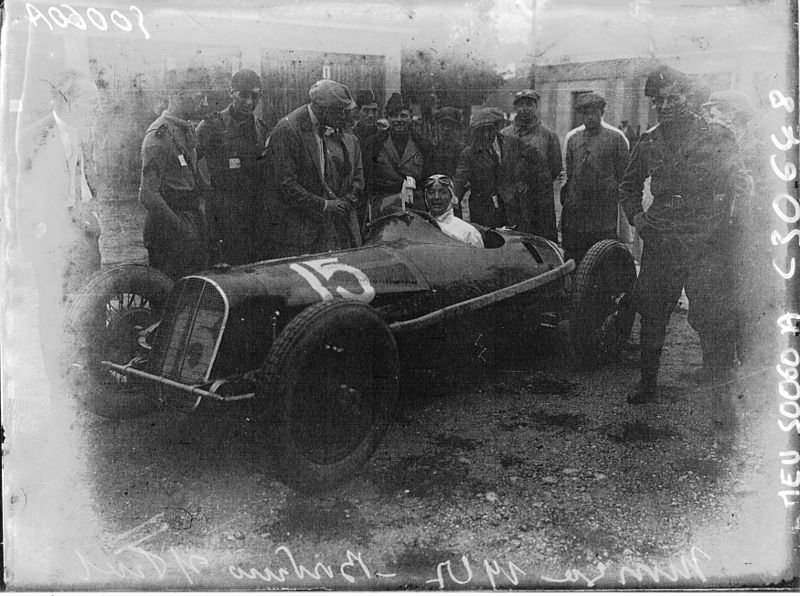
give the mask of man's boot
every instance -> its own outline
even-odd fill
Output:
[[[661,350],[642,350],[641,355],[641,379],[636,391],[627,397],[628,404],[644,404],[658,401],[658,394],[657,379]]]

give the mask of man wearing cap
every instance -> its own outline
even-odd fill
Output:
[[[559,177],[562,171],[562,155],[561,146],[557,135],[542,125],[540,121],[539,106],[540,94],[536,90],[526,89],[515,94],[513,103],[516,113],[513,123],[502,130],[502,134],[519,138],[536,149],[543,158],[547,166],[547,179],[550,184],[550,201],[553,206],[553,215],[555,219],[555,202],[553,184]]]
[[[663,66],[648,75],[644,94],[651,97],[660,123],[643,134],[635,149],[620,186],[621,201],[626,215],[644,241],[641,269],[635,288],[635,303],[641,315],[641,378],[638,388],[628,398],[629,403],[644,403],[658,400],[657,377],[667,324],[683,287],[690,301],[689,322],[699,335],[711,373],[715,421],[730,428],[735,421],[730,384],[732,379],[735,341],[735,321],[732,310],[731,233],[728,225],[730,205],[745,189],[735,138],[728,128],[707,121],[693,113],[693,85],[685,74]],[[644,213],[642,203],[644,182],[649,176],[653,205]]]
[[[148,251],[150,265],[175,279],[208,267],[210,254],[210,242],[206,222],[200,207],[201,193],[207,188],[197,169],[197,141],[194,127],[188,120],[198,114],[205,101],[211,79],[205,70],[196,68],[167,71],[165,82],[168,98],[168,107],[147,129],[142,145],[142,167],[139,200],[147,211],[144,229],[144,244]]]
[[[458,139],[458,130],[461,120],[461,113],[453,107],[442,107],[434,113],[436,136],[432,157],[433,163],[432,170],[452,178],[455,174],[461,152],[465,149],[466,145]]]
[[[333,80],[319,80],[309,90],[310,102],[296,109],[278,122],[267,143],[266,159],[268,172],[265,195],[266,223],[265,228],[270,258],[315,253],[361,245],[361,240],[354,210],[359,192],[363,186],[363,171],[361,165],[361,154],[355,135],[341,135],[341,128],[347,123],[347,112],[356,106],[347,87]]]
[[[420,209],[425,207],[419,190],[424,180],[431,173],[433,147],[430,141],[411,129],[412,114],[409,108],[404,105],[402,96],[398,93],[393,93],[385,107],[385,113],[389,121],[389,128],[369,138],[364,149],[364,170],[367,188],[367,194],[371,200],[400,192],[406,179],[412,179],[415,189],[415,206]]]
[[[263,176],[263,163],[258,160],[264,148],[266,137],[265,122],[255,116],[255,109],[261,97],[261,84],[259,76],[253,70],[243,69],[234,74],[231,80],[231,103],[224,109],[203,120],[197,127],[198,147],[198,159],[205,158],[211,179],[211,192],[208,198],[206,212],[214,239],[221,242],[221,255],[223,262],[234,265],[257,261],[262,255],[261,227],[263,208],[262,194]]]
[[[585,93],[578,97],[576,108],[582,119],[583,124],[566,134],[566,184],[561,190],[561,200],[563,207],[561,217],[562,243],[567,257],[575,260],[577,265],[591,246],[602,239],[613,239],[617,238],[618,187],[629,161],[628,141],[622,132],[602,121],[606,100],[596,93]]]
[[[357,109],[358,121],[355,125],[353,131],[359,141],[360,147],[364,147],[367,139],[378,132],[377,121],[378,107],[376,98],[374,92],[370,89],[360,91],[356,96],[355,101]]]
[[[505,116],[498,110],[493,108],[483,108],[473,112],[469,125],[473,143],[461,153],[454,183],[455,195],[460,202],[468,188],[472,191],[469,200],[470,221],[491,227],[512,226],[518,231],[540,235],[556,241],[557,234],[551,193],[547,189],[546,164],[535,148],[515,137],[499,134]]]

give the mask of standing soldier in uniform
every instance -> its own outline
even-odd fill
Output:
[[[197,143],[194,128],[188,119],[196,114],[205,100],[210,81],[206,72],[198,67],[167,71],[165,85],[168,96],[168,107],[147,129],[142,145],[142,167],[139,200],[147,211],[144,229],[144,244],[148,251],[150,265],[174,279],[200,270],[208,265],[210,244],[204,216],[200,208],[201,193],[204,189],[202,178],[197,172]]]
[[[572,130],[566,135],[566,185],[560,190],[563,209],[561,216],[562,244],[566,251],[566,258],[573,258],[577,265],[591,246],[601,239],[617,239],[618,199],[618,187],[629,161],[628,141],[622,132],[604,123],[602,117],[606,103],[605,98],[593,93],[585,93],[578,98],[577,109],[583,120],[582,126]]]
[[[519,138],[536,149],[545,161],[547,166],[547,175],[545,179],[550,185],[550,202],[554,220],[555,214],[554,182],[560,177],[562,170],[562,157],[561,146],[557,135],[542,125],[540,121],[539,106],[540,94],[531,88],[515,93],[513,105],[516,112],[515,118],[512,124],[502,129],[501,133],[505,135]]]
[[[645,242],[641,268],[635,291],[635,302],[641,317],[641,379],[638,389],[628,397],[629,403],[646,403],[658,399],[657,374],[668,321],[683,287],[690,301],[689,323],[699,334],[711,372],[715,422],[730,427],[736,422],[729,383],[732,379],[735,342],[735,321],[732,310],[731,237],[728,224],[730,205],[742,191],[741,168],[735,138],[729,129],[706,121],[692,112],[693,87],[685,74],[663,66],[649,75],[644,94],[651,97],[657,111],[659,124],[641,136],[620,187],[622,205],[628,218]],[[650,176],[653,205],[645,213],[642,206],[643,185]]]
[[[197,128],[198,146],[198,159],[205,158],[211,178],[211,191],[206,209],[207,216],[213,237],[222,241],[222,260],[227,264],[235,265],[253,262],[262,257],[261,230],[263,207],[261,194],[263,181],[263,162],[257,161],[264,149],[266,134],[265,122],[255,116],[254,111],[261,97],[261,84],[259,76],[253,70],[245,69],[234,74],[231,81],[231,103],[223,110],[212,115],[201,122]]]

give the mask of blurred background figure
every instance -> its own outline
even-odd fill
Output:
[[[461,112],[454,107],[442,107],[434,113],[435,131],[433,154],[433,170],[452,178],[455,174],[460,154],[467,147],[459,138],[459,131],[461,120]]]
[[[367,90],[361,90],[356,96],[355,101],[357,109],[357,122],[352,132],[356,135],[363,150],[367,139],[378,132],[377,122],[378,110],[377,100],[373,91],[369,89]]]
[[[97,85],[89,74],[69,70],[42,82],[50,89],[52,112],[18,133],[17,144],[18,170],[16,196],[20,240],[24,254],[32,261],[39,297],[39,334],[45,366],[51,385],[58,383],[61,376],[58,363],[59,335],[67,298],[76,292],[92,273],[100,269],[101,261],[99,244],[100,228],[99,219],[93,210],[96,206],[95,193],[97,174],[93,159],[92,128],[95,122],[99,98]]]

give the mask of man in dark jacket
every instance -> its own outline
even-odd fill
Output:
[[[402,97],[399,93],[393,93],[384,109],[390,125],[388,129],[369,138],[363,151],[367,196],[372,200],[400,192],[406,179],[411,178],[415,185],[415,206],[419,209],[424,209],[424,202],[421,191],[423,182],[431,173],[433,147],[431,142],[411,129],[411,111],[404,105]]]
[[[443,107],[435,112],[434,117],[436,128],[436,139],[433,151],[433,165],[431,169],[438,174],[443,174],[451,178],[455,176],[459,158],[466,145],[458,139],[458,131],[461,120],[461,113],[453,107]]]
[[[363,149],[366,143],[367,139],[378,132],[377,123],[378,107],[376,98],[374,92],[370,89],[359,91],[356,96],[355,101],[358,112],[358,120],[353,129],[353,133],[358,139],[360,145]]]
[[[504,119],[503,114],[494,108],[486,108],[474,111],[470,123],[470,130],[473,136],[473,143],[461,153],[454,183],[455,195],[460,202],[468,188],[471,192],[469,200],[470,221],[492,227],[513,226],[517,231],[536,234],[557,241],[554,204],[548,188],[546,164],[537,150],[518,139],[500,134],[500,127]]]
[[[566,184],[561,190],[561,201],[564,208],[561,215],[562,243],[568,258],[573,258],[577,265],[591,246],[601,239],[617,239],[618,199],[618,187],[629,161],[628,142],[622,132],[604,123],[602,117],[606,103],[603,97],[594,93],[585,93],[578,98],[576,107],[583,121],[581,126],[569,132],[566,137]]]
[[[310,102],[295,110],[278,122],[268,141],[266,156],[268,173],[265,196],[265,230],[271,258],[321,252],[343,248],[343,233],[358,227],[352,223],[360,179],[357,174],[360,154],[355,135],[341,135],[340,130],[346,122],[347,111],[356,107],[346,86],[332,80],[320,80],[312,86],[309,92]],[[347,246],[355,246],[361,240],[354,237],[348,239]]]
[[[731,204],[745,189],[735,137],[726,127],[707,122],[692,112],[693,85],[686,75],[665,66],[651,73],[646,82],[645,95],[652,97],[660,123],[641,136],[620,186],[622,207],[644,242],[641,270],[635,288],[635,302],[641,317],[641,379],[638,389],[627,398],[630,403],[654,402],[658,397],[657,380],[660,357],[670,315],[684,288],[690,301],[689,322],[699,334],[714,384],[713,404],[716,421],[729,427],[735,420],[730,388],[735,346],[735,320],[733,313],[730,232],[728,223]],[[642,203],[644,182],[649,176],[653,205],[644,213]]]
[[[263,163],[258,160],[264,149],[266,134],[265,122],[255,116],[254,111],[261,97],[261,84],[259,76],[253,70],[243,69],[234,74],[231,81],[231,102],[224,110],[215,113],[201,122],[197,127],[198,147],[198,159],[205,158],[211,178],[211,191],[206,209],[206,213],[214,239],[222,242],[222,261],[234,265],[257,261],[262,255],[262,212]]]
[[[166,88],[169,102],[167,109],[148,128],[142,143],[142,167],[139,200],[147,211],[143,236],[144,243],[148,251],[150,265],[176,279],[209,266],[210,246],[206,221],[200,207],[201,194],[205,191],[205,184],[197,169],[197,141],[194,126],[188,121],[205,104],[210,78],[205,70],[193,68],[168,71],[166,78]]]

